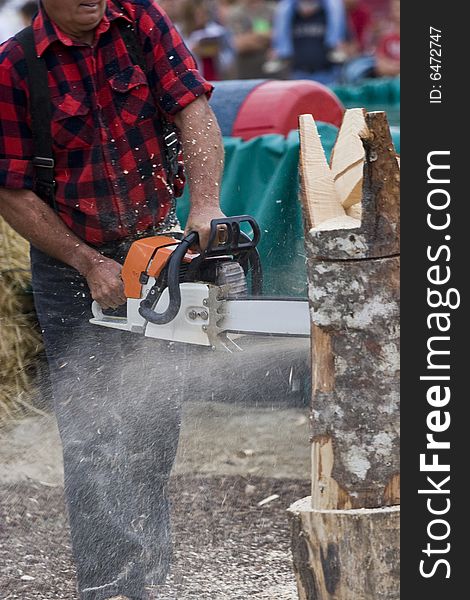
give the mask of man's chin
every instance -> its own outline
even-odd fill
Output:
[[[94,27],[100,22],[104,15],[105,11],[105,6],[100,2],[95,3],[84,3],[79,5],[78,10],[78,15],[80,21],[94,23]]]

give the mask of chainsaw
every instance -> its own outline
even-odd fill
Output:
[[[269,298],[262,295],[263,279],[261,261],[256,247],[260,239],[260,228],[252,217],[244,215],[212,220],[208,245],[203,252],[198,253],[193,250],[198,245],[198,233],[192,232],[180,240],[176,236],[158,235],[140,239],[132,243],[124,262],[121,274],[127,299],[125,316],[106,315],[95,301],[92,306],[93,317],[90,323],[137,333],[158,339],[236,351],[241,349],[237,342],[240,336],[253,335],[310,337],[309,309],[307,300],[292,298]],[[241,229],[250,230],[250,236]]]

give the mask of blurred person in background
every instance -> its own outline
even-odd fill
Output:
[[[239,0],[214,0],[217,14],[217,20],[222,24],[228,28],[228,20],[231,12],[239,2]]]
[[[364,0],[345,0],[345,4],[348,30],[348,40],[347,44],[348,52],[348,58],[343,67],[341,75],[341,82],[348,84],[358,84],[362,80],[368,77],[374,77],[375,59],[373,48],[374,29],[377,25],[372,18],[371,12]]]
[[[20,9],[25,4],[25,0],[0,0],[0,43],[2,43],[19,31],[24,27],[23,19],[20,13]]]
[[[389,0],[363,0],[367,5],[373,16],[373,20],[378,22],[382,20],[388,16],[389,8]]]
[[[324,84],[332,84],[339,81],[342,63],[347,57],[345,50],[345,45],[347,38],[347,31],[345,9],[343,0],[281,0],[277,8],[274,22],[273,39],[273,55],[278,59],[285,61],[289,64],[290,75],[291,79],[309,79],[318,81]]]
[[[181,30],[181,20],[183,0],[158,0],[157,4],[158,3],[168,15],[172,22],[178,30]]]
[[[226,78],[230,72],[235,59],[235,54],[230,33],[226,27],[216,21],[213,13],[214,9],[212,3],[208,0],[185,0],[181,7],[181,31],[188,47],[195,57],[201,72],[206,79],[214,81]]]
[[[240,0],[239,2],[227,1],[221,3],[222,17],[233,35],[233,40],[236,51],[236,62],[235,77],[241,79],[263,78],[268,74],[265,69],[269,56],[272,34],[272,27],[274,15],[274,3],[261,0]]]
[[[370,50],[372,33],[371,29],[372,21],[372,15],[367,3],[363,0],[344,0],[349,34],[349,42],[353,44],[352,53],[359,54],[363,54]]]
[[[374,42],[369,44],[369,51],[353,58],[345,64],[342,75],[342,82],[350,84],[358,84],[366,78],[395,77],[400,74],[400,0],[391,0],[389,6],[389,11],[387,19],[378,19],[375,23],[371,23],[370,30],[366,32],[364,41],[368,38]]]
[[[388,24],[383,33],[379,38],[377,42],[375,72],[376,76],[381,77],[397,77],[400,73],[400,0],[391,0],[390,4]]]
[[[35,0],[29,0],[20,7],[19,12],[21,18],[24,26],[27,26],[31,24],[33,18],[38,11],[38,2]]]

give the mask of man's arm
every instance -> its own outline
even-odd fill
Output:
[[[215,116],[205,96],[201,96],[178,113],[175,117],[175,122],[181,132],[185,167],[190,189],[191,204],[190,211],[186,225],[186,232],[198,231],[200,240],[200,246],[203,250],[207,246],[210,230],[211,219],[224,217],[219,204],[220,187],[224,163],[224,149],[220,129]]]
[[[31,191],[0,188],[0,215],[21,235],[42,251],[55,258],[71,266],[81,273],[86,279],[93,299],[97,301],[103,308],[114,308],[126,301],[122,280],[120,278],[121,265],[114,261],[105,257],[82,241],[69,229],[52,209],[35,194]]]

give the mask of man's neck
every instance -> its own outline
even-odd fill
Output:
[[[75,40],[83,43],[92,46],[94,41],[95,35],[95,30],[91,30],[93,31],[85,32],[83,33],[78,36],[70,36],[71,38]]]

